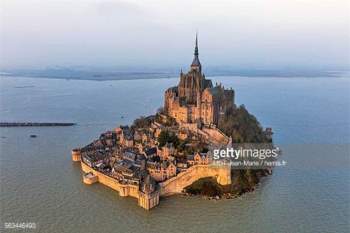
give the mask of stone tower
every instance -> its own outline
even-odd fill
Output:
[[[147,174],[140,188],[138,201],[138,205],[148,210],[158,205],[159,203],[159,191],[157,188],[155,181],[153,180],[149,174]]]

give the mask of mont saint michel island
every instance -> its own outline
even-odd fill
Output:
[[[213,157],[213,150],[217,148],[226,148],[235,143],[268,143],[272,145],[272,128],[262,128],[256,118],[247,111],[244,105],[239,106],[235,105],[235,91],[231,88],[226,88],[220,83],[214,83],[204,75],[199,58],[198,40],[196,35],[193,61],[187,74],[181,70],[178,85],[167,89],[164,94],[164,105],[153,115],[136,119],[131,126],[123,125],[101,134],[99,138],[84,147],[72,149],[72,160],[80,163],[83,173],[83,182],[89,185],[98,182],[115,190],[123,197],[135,197],[139,206],[147,210],[151,209],[158,205],[161,197],[176,194],[197,194],[216,199],[222,197],[231,198],[253,190],[259,182],[261,177],[271,174],[271,169],[234,169],[228,164],[217,164]]]

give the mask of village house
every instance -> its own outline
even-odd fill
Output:
[[[111,131],[108,131],[100,135],[100,140],[104,146],[111,147],[115,146],[117,142],[117,136],[115,132]]]
[[[181,172],[186,171],[188,169],[188,165],[186,161],[185,162],[181,161],[177,161],[179,162],[176,162],[176,166],[178,171]]]
[[[152,148],[147,148],[144,152],[144,153],[146,157],[146,158],[150,158],[157,155],[157,147],[150,147]]]
[[[158,154],[162,160],[168,160],[170,156],[174,155],[176,154],[176,150],[173,144],[171,143],[167,143],[157,151]]]
[[[137,185],[139,184],[140,177],[140,172],[138,167],[135,167],[133,163],[129,161],[125,160],[118,163],[115,163],[112,169],[112,173],[113,177],[117,178],[120,182],[132,184]]]
[[[197,165],[205,165],[209,164],[210,160],[209,155],[208,153],[201,153],[197,152],[193,155],[188,155],[187,158],[187,162],[190,166]]]
[[[160,182],[170,178],[177,175],[176,174],[177,170],[175,165],[172,162],[164,161],[160,163],[156,162],[148,162],[147,165],[147,169],[152,178],[158,182]]]
[[[134,139],[135,143],[138,143],[142,141],[142,130],[140,129],[136,129],[134,133]]]
[[[133,135],[130,128],[128,127],[130,126],[120,126],[121,130],[120,143],[125,146],[128,147],[132,147],[134,144],[134,140]]]
[[[134,143],[134,147],[138,149],[137,150],[141,153],[144,153],[145,148],[144,145],[141,145],[143,144],[137,141],[133,141],[136,143]]]
[[[164,130],[164,126],[161,124],[155,121],[153,123],[152,121],[151,127],[153,134],[154,132],[154,137],[157,138],[158,138],[162,130],[163,128]]]
[[[136,156],[136,153],[135,153],[131,151],[124,151],[123,155],[123,159],[126,160],[127,160],[131,162],[135,162],[137,154]]]
[[[95,167],[103,163],[104,159],[106,159],[106,155],[103,153],[99,151],[96,151],[92,153],[91,152],[85,153],[83,153],[82,159],[87,165],[91,167]]]

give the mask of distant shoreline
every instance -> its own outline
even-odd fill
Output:
[[[44,79],[50,79],[65,80],[69,81],[70,80],[92,81],[123,81],[142,80],[162,79],[172,79],[177,78],[176,76],[162,77],[141,77],[126,78],[120,77],[100,78],[80,77],[64,77],[48,76],[44,76],[24,75],[6,75],[0,74],[0,78],[12,78],[10,77],[19,78],[25,78]]]
[[[107,77],[101,78],[79,77],[61,77],[49,76],[15,75],[8,75],[0,74],[0,78],[23,78],[44,79],[48,79],[65,80],[69,81],[70,80],[93,81],[121,81],[144,80],[148,80],[171,79],[175,79],[179,77],[175,75],[165,77],[141,77],[143,76],[137,77],[128,78],[126,77]],[[233,75],[225,74],[221,75],[206,75],[209,77],[225,77],[248,78],[278,78],[282,79],[295,78],[297,79],[302,78],[316,79],[317,78],[328,78],[332,79],[343,78],[350,78],[350,74],[348,75],[330,75],[306,76],[308,75],[302,76],[280,76],[276,75],[256,76]]]
[[[77,124],[68,122],[64,123],[54,122],[0,122],[0,127],[54,127],[69,126],[73,126]]]

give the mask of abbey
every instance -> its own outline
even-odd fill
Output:
[[[221,84],[213,86],[212,81],[206,78],[202,71],[201,63],[200,63],[198,55],[198,38],[196,34],[194,58],[189,71],[186,75],[181,70],[180,79],[178,86],[172,87],[166,90],[164,108],[166,114],[176,119],[177,123],[199,123],[211,125],[212,124],[217,125],[219,120],[220,115],[224,113],[226,109],[234,105],[234,92],[232,89],[226,90]]]

